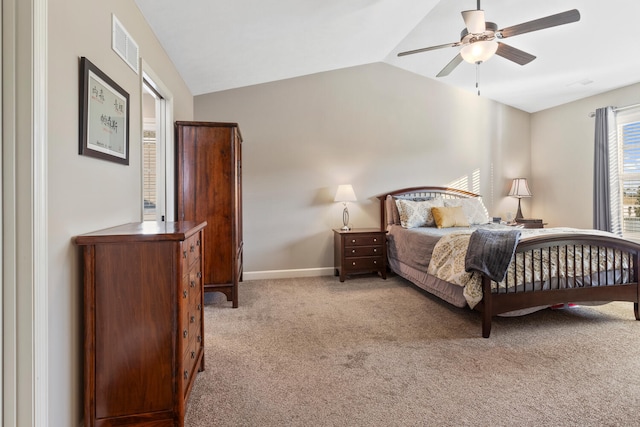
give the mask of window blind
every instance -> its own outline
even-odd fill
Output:
[[[620,185],[622,195],[621,206],[621,213],[623,225],[623,233],[624,237],[635,239],[640,239],[640,108],[634,108],[624,113],[616,115],[618,134]]]

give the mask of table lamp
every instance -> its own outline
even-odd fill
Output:
[[[517,178],[513,180],[511,188],[509,194],[509,196],[518,198],[518,208],[517,213],[515,218],[516,223],[518,219],[523,219],[521,208],[521,198],[526,197],[530,197],[533,195],[529,189],[526,178]]]

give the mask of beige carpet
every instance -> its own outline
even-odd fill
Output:
[[[495,318],[490,339],[482,339],[479,313],[453,307],[422,292],[395,276],[385,281],[372,275],[341,282],[335,277],[253,281],[240,283],[239,308],[234,309],[216,293],[205,306],[205,371],[198,374],[187,409],[186,426],[619,426],[640,425],[640,323],[634,320],[632,303],[612,303],[603,306],[541,311],[521,318]]]

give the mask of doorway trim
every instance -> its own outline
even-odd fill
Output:
[[[47,188],[47,64],[48,0],[2,0],[1,16],[2,28],[2,107],[1,111],[2,153],[2,229],[0,233],[2,257],[2,288],[0,324],[3,334],[1,350],[3,359],[0,420],[6,425],[49,426],[49,404],[48,395],[49,373],[48,283]]]
[[[162,107],[156,120],[162,122],[164,142],[164,149],[162,153],[162,163],[164,167],[164,209],[165,221],[170,222],[175,220],[175,178],[174,153],[173,100],[174,98],[172,93],[148,64],[142,58],[142,71],[140,81],[140,94],[144,93],[142,87],[145,81],[163,98]],[[143,179],[141,175],[141,185]]]

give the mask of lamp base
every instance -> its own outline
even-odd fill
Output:
[[[343,231],[347,231],[351,230],[351,227],[348,225],[349,221],[349,214],[348,209],[345,201],[344,205],[343,216],[343,227],[340,229]]]
[[[518,208],[517,213],[515,219],[516,223],[519,219],[523,219],[524,218],[521,210],[521,198],[518,198]]]

